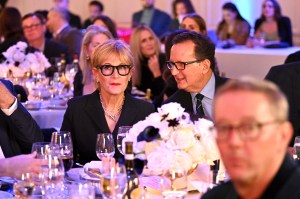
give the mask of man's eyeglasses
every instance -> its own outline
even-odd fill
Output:
[[[279,123],[283,122],[282,121],[276,120],[272,121],[266,122],[257,122],[247,123],[241,124],[236,126],[228,124],[215,124],[214,127],[211,128],[211,130],[215,131],[216,135],[216,139],[220,141],[226,141],[233,130],[236,130],[236,132],[239,136],[241,140],[245,141],[250,140],[256,140],[259,136],[261,134],[261,130],[264,126]]]
[[[37,24],[33,24],[29,26],[23,26],[23,28],[22,26],[23,30],[35,29],[39,26],[43,24],[39,23]]]
[[[186,65],[192,64],[203,60],[201,59],[197,59],[197,60],[186,62],[174,62],[168,61],[166,62],[168,69],[172,70],[174,67],[178,70],[184,70],[186,67]]]
[[[108,64],[104,64],[106,65],[97,66],[97,67],[101,72],[104,76],[109,76],[113,74],[116,67],[116,69],[119,75],[124,76],[128,75],[130,71],[130,69],[133,67],[130,65],[123,64],[116,66],[115,66]]]

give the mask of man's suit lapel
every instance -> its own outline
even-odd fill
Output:
[[[180,92],[178,98],[179,101],[178,101],[185,110],[187,112],[191,113],[195,112],[193,110],[193,105],[192,98],[190,93],[183,90],[178,91]]]
[[[99,92],[96,90],[87,100],[85,107],[85,111],[86,111],[88,116],[93,123],[104,133],[106,133],[110,132],[106,121],[104,112],[100,101]],[[101,133],[100,131],[99,133]]]

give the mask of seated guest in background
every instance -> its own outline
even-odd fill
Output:
[[[232,45],[245,45],[249,36],[251,27],[250,26],[248,22],[242,17],[237,8],[236,5],[230,2],[228,2],[223,5],[222,9],[223,17],[222,21],[220,22],[217,28],[217,33],[219,41],[222,41],[222,43],[228,43]]]
[[[30,153],[33,142],[38,142],[43,140],[43,137],[39,127],[31,116],[13,94],[14,93],[13,86],[10,82],[2,79],[0,79],[0,110],[1,108],[0,115],[0,158],[6,157],[10,157],[26,153]]]
[[[224,84],[227,79],[220,77],[214,73],[215,61],[215,46],[209,38],[195,32],[185,32],[177,35],[173,40],[173,44],[171,48],[170,57],[169,61],[167,61],[167,67],[169,68],[177,83],[178,91],[176,92],[163,103],[178,102],[188,112],[197,114],[200,117],[205,117],[212,120],[212,105],[215,92],[220,85]]]
[[[113,39],[113,37],[110,32],[106,29],[102,27],[94,25],[92,25],[87,28],[83,38],[80,57],[80,69],[75,76],[74,83],[74,97],[93,93],[96,89],[95,81],[94,81],[92,73],[91,60],[92,54],[95,48],[109,39]]]
[[[81,43],[82,39],[82,35],[81,31],[71,27],[68,22],[68,15],[67,10],[61,7],[54,7],[49,11],[48,16],[47,24],[46,24],[48,28],[53,35],[54,39],[54,41],[65,44],[68,48],[69,52],[69,56],[72,57],[76,54],[79,55],[80,53]]]
[[[147,89],[151,89],[153,95],[152,98],[154,98],[159,95],[163,88],[165,84],[162,78],[162,74],[164,70],[165,62],[165,54],[160,52],[160,43],[158,39],[154,33],[149,27],[145,26],[139,26],[134,29],[130,39],[130,47],[134,56],[135,62],[135,72],[133,75],[133,86],[137,87],[140,90],[146,92]]]
[[[134,65],[132,53],[125,43],[119,40],[113,40],[111,39],[96,47],[92,55],[91,65],[94,78],[98,87],[94,93],[80,97],[71,99],[68,103],[68,107],[65,114],[61,130],[66,130],[71,131],[74,148],[74,155],[81,164],[86,163],[92,160],[98,160],[95,150],[97,134],[102,133],[112,133],[115,141],[115,158],[120,158],[121,155],[117,148],[117,131],[120,126],[130,126],[143,119],[155,110],[153,105],[145,101],[134,98],[128,93],[125,92],[127,86],[134,71]]]
[[[68,19],[68,23],[71,24],[69,25],[78,29],[81,29],[82,28],[81,24],[81,20],[79,16],[69,11],[69,0],[53,0],[54,6],[57,7],[61,7],[67,10],[68,16],[69,16]]]
[[[21,15],[20,13],[16,8],[12,7],[6,7],[1,10],[0,15],[0,61],[5,58],[4,57],[2,53],[4,52],[10,47],[15,44],[19,41],[24,41],[24,35],[23,37],[22,27],[21,22],[22,24]],[[5,39],[3,40],[5,41],[1,42],[1,38]]]
[[[30,45],[40,50],[48,59],[53,66],[55,65],[55,58],[60,58],[61,54],[65,54],[68,61],[68,50],[67,46],[61,43],[56,42],[45,38],[46,29],[46,22],[43,17],[43,16],[37,13],[30,13],[25,15],[22,19],[22,24],[24,35],[26,39],[29,44]]]
[[[279,3],[275,0],[264,0],[262,7],[262,14],[260,18],[256,20],[255,25],[255,32],[253,41],[250,39],[247,44],[248,47],[251,47],[259,45],[265,45],[277,43],[279,45],[285,46],[293,46],[292,35],[292,28],[290,19],[286,16],[282,16],[280,7]]]
[[[202,35],[207,35],[207,30],[205,21],[201,16],[194,13],[192,14],[187,14],[183,19],[181,25],[180,24],[181,29],[185,29],[191,31],[195,31],[197,33],[204,34]]]
[[[104,11],[104,7],[102,3],[98,1],[91,1],[89,4],[89,15],[90,15],[88,19],[85,20],[83,24],[84,28],[87,28],[88,26],[93,24],[94,19],[102,15],[103,11]]]
[[[43,160],[34,158],[36,157],[36,152],[34,152],[34,153],[26,155],[20,155],[8,158],[0,159],[0,176],[6,176],[14,178],[19,178],[20,180],[21,175],[25,173],[33,173],[37,175],[40,173],[41,166]]]
[[[179,29],[183,18],[186,14],[195,13],[194,7],[193,6],[190,0],[174,0],[172,4],[172,12],[174,17],[171,22],[170,27],[170,31],[174,31]]]
[[[266,79],[271,81],[275,83],[282,91],[287,97],[289,104],[289,121],[292,123],[294,131],[294,137],[296,136],[300,136],[300,81],[299,77],[300,73],[300,62],[292,62],[294,63],[285,64],[272,67],[269,71],[265,78]],[[292,139],[289,146],[293,146],[294,139]]]
[[[110,31],[114,38],[116,39],[118,38],[117,29],[115,22],[109,17],[104,15],[102,15],[94,19],[93,24],[96,25],[101,26],[105,28]]]
[[[254,79],[242,79],[228,82],[216,94],[214,105],[214,113],[216,140],[226,170],[230,177],[229,181],[214,188],[201,197],[203,199],[227,198],[256,199],[296,199],[300,198],[300,193],[298,185],[300,178],[300,170],[287,152],[288,144],[292,136],[292,128],[290,122],[287,121],[288,111],[288,105],[285,95],[273,84],[266,81]]]
[[[156,35],[158,37],[159,37],[165,33],[168,32],[171,21],[171,18],[167,13],[155,8],[155,6],[154,8],[155,0],[140,0],[143,7],[142,11],[135,12],[132,17],[132,27],[134,28],[141,25],[146,25],[150,27]]]

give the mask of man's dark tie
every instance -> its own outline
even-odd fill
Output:
[[[200,118],[201,116],[201,118],[205,117],[204,110],[202,104],[202,99],[205,97],[201,94],[199,92],[196,96],[196,111]]]

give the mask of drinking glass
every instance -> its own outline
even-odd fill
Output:
[[[114,140],[112,134],[98,134],[97,137],[96,148],[96,152],[97,156],[100,160],[104,157],[113,157],[115,152]]]
[[[51,142],[52,144],[56,144],[59,146],[59,150],[61,158],[63,162],[64,166],[66,172],[70,170],[72,168],[73,164],[73,147],[72,142],[71,133],[67,131],[61,131],[59,132],[53,132],[51,138]]]
[[[67,198],[74,199],[94,199],[95,197],[95,188],[91,183],[77,182],[75,183],[71,183],[73,184],[69,185],[69,197]]]
[[[300,136],[296,136],[295,138],[294,145],[294,154],[293,156],[296,161],[300,161]]]
[[[126,191],[126,186],[127,182],[126,173],[125,167],[123,165],[115,164],[115,166],[113,166],[107,171],[106,171],[102,174],[100,186],[103,198],[114,199],[121,199],[125,193]]]
[[[117,147],[120,153],[124,155],[122,145],[123,138],[125,138],[129,131],[132,127],[133,126],[120,126],[118,130],[117,139]]]
[[[74,90],[74,86],[73,85],[75,76],[78,71],[77,66],[73,64],[67,64],[66,67],[65,75],[67,80],[69,81],[69,85],[71,90],[73,91]]]
[[[59,146],[56,144],[55,144],[48,142],[35,142],[34,144],[33,142],[32,148],[32,152],[36,151],[37,153],[37,154],[36,158],[40,159],[44,159],[44,156],[47,155],[59,153]]]
[[[17,181],[13,186],[14,193],[17,199],[18,198],[25,198],[23,199],[31,198],[32,194],[33,196],[34,188],[35,185],[34,182],[30,173],[23,173],[21,176],[21,181]]]
[[[186,192],[187,194],[187,173],[181,164],[177,163],[173,163],[168,170],[164,171],[161,182],[163,198],[167,199],[176,198],[176,199],[185,198]]]

